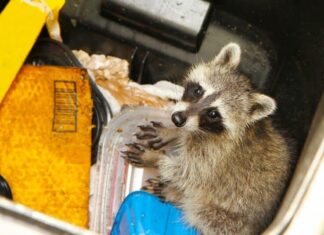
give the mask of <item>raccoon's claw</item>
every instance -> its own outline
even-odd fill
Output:
[[[138,153],[139,152],[143,152],[145,151],[145,147],[147,147],[139,143],[127,143],[129,144],[125,144],[129,149]]]
[[[147,143],[148,147],[155,150],[159,149],[156,147],[159,146],[159,145],[162,141],[163,140],[159,137],[156,138],[151,140],[150,139]]]
[[[156,132],[155,128],[149,125],[139,125],[139,127],[138,125],[139,129],[145,132],[151,132],[155,133]]]
[[[148,183],[154,185],[158,185],[162,184],[159,179],[160,178],[150,178],[145,181]]]
[[[125,159],[128,162],[133,165],[137,167],[143,167],[143,161],[139,156],[139,155],[133,152],[129,151],[121,151],[121,157]]]
[[[161,122],[151,121],[151,122],[153,126],[153,127],[158,128],[164,128],[164,126]]]
[[[125,151],[120,151],[121,155],[122,159],[123,158],[129,163],[134,166],[139,167],[145,167],[145,166],[142,156],[144,154],[145,150],[143,146],[137,143],[130,143],[125,145],[129,148]]]
[[[157,133],[151,132],[139,132],[135,134],[136,138],[140,140],[146,140],[150,139],[155,138],[157,137]]]
[[[139,167],[151,167],[155,168],[157,167],[157,163],[161,156],[161,152],[156,151],[149,149],[148,148],[146,144],[145,146],[141,143],[129,143],[124,146],[127,146],[127,149],[123,151],[120,151],[120,154],[126,161],[134,166]]]
[[[147,192],[151,193],[157,196],[162,200],[165,200],[165,198],[162,192],[163,190],[164,184],[160,182],[160,180],[155,178],[151,178],[146,181],[147,185],[143,186],[142,189],[143,190]]]
[[[151,121],[151,124],[147,125],[140,125],[137,127],[141,130],[139,132],[135,133],[136,138],[137,138],[143,147],[149,149],[158,150],[170,143],[170,142],[174,140],[174,138],[168,139],[164,139],[163,133],[161,137],[161,128],[164,128],[164,125],[160,122]]]
[[[151,144],[150,147],[155,150],[158,150],[162,148],[174,140],[176,139],[171,139],[166,141],[162,141],[162,139],[159,140],[161,141],[156,142]]]
[[[154,126],[150,125],[140,125],[137,127],[141,130],[139,132],[135,133],[136,138],[139,140],[147,140],[156,138],[158,135],[157,131]]]

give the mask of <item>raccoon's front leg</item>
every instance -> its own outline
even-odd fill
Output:
[[[129,148],[127,150],[122,152],[122,157],[124,158],[133,165],[139,167],[157,167],[157,163],[161,157],[165,154],[164,147],[171,143],[175,140],[175,136],[173,131],[164,127],[162,123],[156,122],[151,122],[151,125],[142,125],[138,126],[139,130],[135,135],[137,139],[136,142],[127,144],[125,145]]]
[[[144,185],[141,189],[145,191],[153,194],[157,196],[161,199],[164,200],[165,198],[162,192],[164,187],[165,187],[165,184],[161,182],[159,178],[151,178],[147,180],[145,186]]]
[[[129,147],[126,151],[122,151],[121,153],[121,157],[122,157],[127,161],[134,166],[139,167],[146,167],[157,168],[157,163],[162,156],[164,154],[159,151],[152,150],[148,149],[146,149],[141,145],[138,143],[131,143],[125,145]]]
[[[164,183],[159,179],[161,178],[151,178],[146,181],[146,185],[142,187],[142,190],[146,191],[155,195],[159,197],[161,200],[169,202],[174,204],[178,204],[181,198],[181,194],[179,192],[175,187],[173,187],[168,183]]]

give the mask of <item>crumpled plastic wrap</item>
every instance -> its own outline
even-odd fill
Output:
[[[182,87],[176,85],[163,80],[163,85],[160,81],[157,86],[147,85],[141,85],[130,80],[128,76],[129,72],[128,68],[129,66],[128,62],[122,59],[110,56],[100,55],[90,55],[81,50],[73,51],[73,52],[85,68],[87,68],[89,72],[93,77],[98,85],[102,87],[110,93],[118,102],[120,106],[124,105],[137,106],[149,106],[162,108],[171,105],[170,99],[178,99],[182,93]]]
[[[101,55],[94,54],[90,56],[88,53],[82,50],[74,50],[73,52],[78,59],[84,67],[91,71],[96,79],[104,78],[105,79],[114,79],[118,78],[123,82],[127,82],[129,72],[128,67],[129,65],[127,61],[116,57]]]

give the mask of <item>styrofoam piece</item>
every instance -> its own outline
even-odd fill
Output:
[[[182,96],[184,91],[184,87],[178,85],[165,80],[162,80],[152,85],[150,84],[146,84],[144,85],[133,82],[130,82],[129,85],[130,87],[134,87],[138,89],[142,90],[152,95],[154,95],[164,99],[180,100]]]

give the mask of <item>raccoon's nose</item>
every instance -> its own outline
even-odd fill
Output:
[[[172,114],[171,118],[173,122],[177,127],[181,127],[184,126],[185,123],[187,119],[184,113],[185,112],[174,112],[176,113]]]

